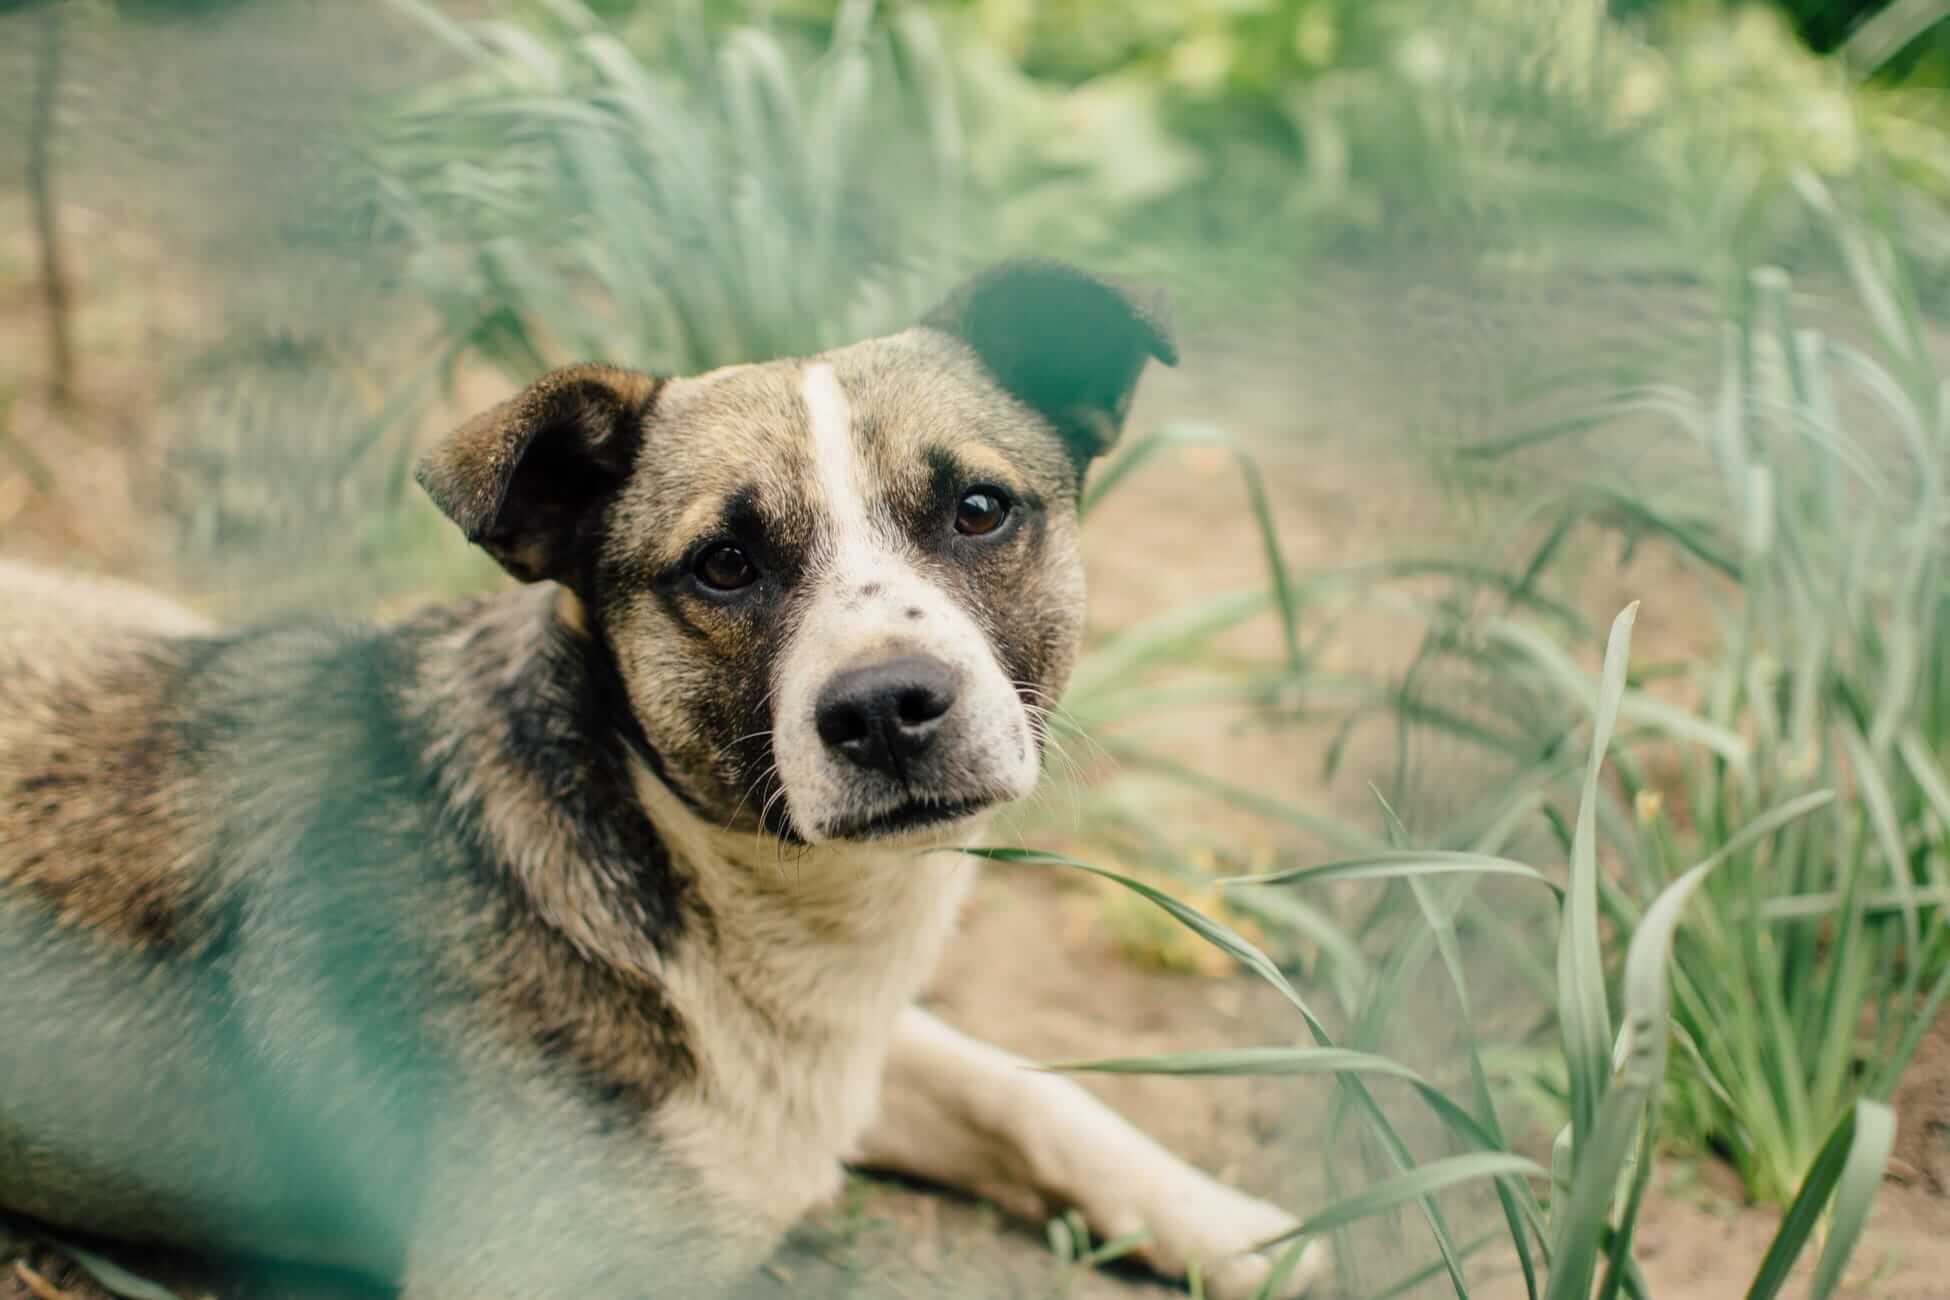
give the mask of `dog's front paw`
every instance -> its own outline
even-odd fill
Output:
[[[1255,1300],[1286,1252],[1285,1244],[1261,1252],[1254,1248],[1293,1229],[1298,1221],[1279,1208],[1216,1182],[1189,1168],[1182,1168],[1162,1186],[1127,1189],[1141,1196],[1115,1207],[1101,1206],[1095,1215],[1106,1238],[1142,1232],[1148,1243],[1135,1253],[1163,1275],[1182,1280],[1195,1262],[1209,1300]],[[1323,1296],[1331,1268],[1331,1253],[1327,1241],[1316,1238],[1300,1247],[1300,1256],[1271,1297],[1276,1300]]]
[[[1014,1137],[1017,1155],[1012,1165],[1028,1169],[1032,1186],[1046,1204],[1075,1207],[1101,1240],[1141,1235],[1146,1243],[1134,1253],[1161,1274],[1181,1280],[1196,1261],[1208,1300],[1254,1300],[1285,1252],[1279,1247],[1260,1253],[1255,1248],[1298,1227],[1297,1220],[1280,1208],[1225,1185],[1171,1154],[1070,1080],[1046,1074],[1024,1074],[1013,1080],[1016,1104],[1002,1112],[998,1128]],[[1274,1300],[1324,1296],[1331,1276],[1331,1251],[1323,1240],[1308,1243],[1274,1295]]]

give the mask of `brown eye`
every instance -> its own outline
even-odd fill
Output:
[[[993,533],[1002,525],[1009,512],[1009,500],[998,490],[984,487],[970,490],[959,500],[955,522],[956,530],[966,536],[983,536]]]
[[[751,584],[757,578],[757,570],[743,549],[731,544],[720,544],[710,548],[698,558],[694,570],[698,579],[708,587],[722,591],[738,590]]]

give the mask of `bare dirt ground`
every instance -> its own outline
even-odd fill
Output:
[[[1137,432],[1180,418],[1218,423],[1243,436],[1263,464],[1293,570],[1303,573],[1488,537],[1501,521],[1469,514],[1429,482],[1416,440],[1480,433],[1519,389],[1550,365],[1560,330],[1484,318],[1465,285],[1424,283],[1402,270],[1352,268],[1309,286],[1299,307],[1245,324],[1204,322],[1189,334],[1182,369],[1148,377],[1130,427]],[[197,106],[199,80],[173,71],[166,45],[145,47],[148,78],[113,120],[155,158],[162,180],[125,189],[168,196],[162,210],[113,205],[114,175],[63,213],[77,273],[81,389],[74,411],[50,408],[23,204],[0,190],[0,554],[170,582],[186,581],[159,524],[164,452],[153,415],[183,341],[225,328],[181,235],[208,206],[166,183],[174,164],[155,147],[158,99]],[[1244,975],[1183,975],[1137,965],[1118,949],[1099,891],[1021,867],[989,874],[931,996],[949,1020],[1039,1060],[1296,1041],[1290,1009]],[[1022,1297],[1026,1300],[1128,1300],[1171,1293],[1140,1274],[1070,1271],[1049,1252],[1039,1226],[1005,1222],[991,1209],[934,1191],[859,1177],[837,1205],[812,1217],[741,1297]],[[1095,629],[1109,631],[1198,595],[1260,582],[1259,545],[1236,478],[1222,455],[1193,453],[1146,468],[1092,518],[1086,533]],[[1319,1121],[1329,1093],[1317,1081],[1092,1081],[1135,1121],[1204,1166],[1304,1213],[1324,1194]],[[1743,1292],[1774,1225],[1771,1212],[1741,1205],[1732,1178],[1712,1163],[1672,1161],[1661,1175],[1640,1236],[1646,1275],[1660,1300],[1711,1300]],[[1302,804],[1375,824],[1364,781],[1385,759],[1385,735],[1359,744],[1335,782],[1321,777],[1327,730],[1305,726],[1278,733],[1188,730],[1173,752],[1184,761]],[[1950,1203],[1927,1189],[1932,1147],[1911,1140],[1907,1180],[1887,1183],[1846,1294],[1912,1300],[1950,1295]],[[1644,597],[1637,643],[1647,657],[1681,653],[1715,634],[1700,600],[1675,571],[1643,559],[1632,570],[1596,577],[1580,602],[1597,617]],[[1575,331],[1630,325],[1680,335],[1707,319],[1703,304],[1679,290],[1651,290],[1589,302],[1570,291],[1538,305]],[[0,1300],[103,1295],[57,1255],[1,1248]],[[1405,1217],[1361,1235],[1366,1294],[1432,1258],[1423,1229]],[[1328,647],[1329,667],[1398,664],[1412,650],[1395,627],[1349,628]],[[1400,1048],[1440,1076],[1450,1008],[1434,996],[1405,1013]],[[269,1293],[195,1265],[140,1259],[183,1292],[265,1300]],[[333,91],[288,78],[290,41],[246,45],[237,59],[284,96]],[[1950,1040],[1921,1060],[1909,1094],[1944,1107]],[[198,594],[227,613],[259,608],[266,591],[201,582]],[[0,120],[11,121],[25,73],[1,48]],[[1490,1294],[1518,1294],[1505,1260],[1484,1259]],[[276,172],[245,152],[225,163],[244,178]],[[1460,1195],[1450,1205],[1465,1228],[1486,1211]],[[198,237],[203,262],[229,235],[204,229]],[[211,99],[194,120],[222,120],[228,105]],[[309,41],[334,39],[321,5]],[[470,400],[494,397],[497,381],[483,380]],[[227,267],[230,283],[264,269]]]

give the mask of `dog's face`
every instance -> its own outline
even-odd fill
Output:
[[[440,506],[518,578],[558,580],[576,595],[596,651],[609,656],[662,777],[702,818],[810,843],[904,836],[951,837],[959,820],[1029,793],[1040,766],[1043,712],[1059,693],[1077,653],[1084,616],[1076,505],[1085,468],[1114,439],[1146,359],[1176,360],[1160,304],[1056,263],[1011,263],[969,282],[916,328],[805,359],[754,364],[668,381],[599,366],[561,370],[457,431],[422,463],[419,479]]]

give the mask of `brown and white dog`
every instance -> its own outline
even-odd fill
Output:
[[[0,1208],[78,1230],[341,1267],[400,1284],[408,1300],[708,1296],[755,1268],[793,1220],[834,1192],[846,1160],[962,1187],[1025,1215],[1076,1206],[1100,1234],[1149,1233],[1148,1260],[1171,1275],[1200,1260],[1216,1297],[1251,1295],[1270,1265],[1250,1248],[1294,1224],[1283,1211],[1220,1185],[1158,1147],[1073,1084],[962,1036],[912,1005],[949,934],[972,865],[937,848],[972,844],[989,809],[1027,794],[1039,775],[1043,715],[1077,656],[1084,612],[1076,503],[1086,467],[1114,439],[1145,361],[1176,359],[1160,305],[1074,268],[1009,263],[971,281],[917,328],[819,355],[666,380],[595,365],[561,370],[457,430],[422,463],[419,480],[441,509],[528,587],[381,628],[322,624],[225,631],[160,598],[128,588],[0,567]],[[1322,1273],[1318,1242],[1286,1295]]]

